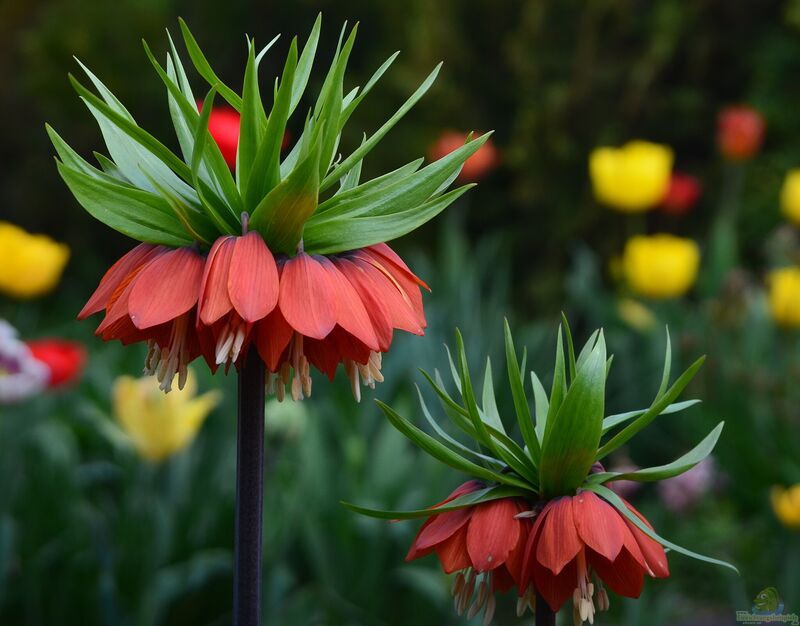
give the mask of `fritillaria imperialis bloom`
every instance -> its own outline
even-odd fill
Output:
[[[293,40],[268,115],[259,93],[258,62],[274,41],[259,53],[250,40],[242,94],[229,89],[214,73],[185,24],[180,22],[184,40],[197,72],[212,86],[200,108],[172,39],[165,69],[145,47],[153,67],[167,87],[170,111],[183,157],[178,156],[136,124],[131,115],[93,74],[86,70],[100,97],[73,80],[74,86],[99,122],[111,157],[100,157],[100,169],[83,160],[51,128],[47,128],[59,157],[58,170],[78,201],[93,215],[113,228],[142,242],[111,267],[78,317],[105,312],[96,332],[102,339],[149,345],[144,371],[157,376],[164,391],[185,385],[189,362],[202,356],[211,368],[238,366],[255,349],[268,368],[266,386],[282,399],[287,390],[296,400],[311,394],[311,366],[333,378],[341,363],[359,399],[361,383],[372,386],[381,379],[381,356],[389,350],[395,329],[422,335],[426,325],[420,288],[426,286],[385,242],[407,234],[439,213],[470,187],[446,190],[463,166],[488,140],[488,134],[468,142],[423,168],[421,158],[364,183],[360,179],[363,158],[432,85],[438,67],[396,113],[346,157],[339,154],[342,128],[397,55],[383,64],[363,88],[343,92],[344,74],[357,29],[341,39],[317,101],[292,149],[283,157],[281,151],[287,123],[308,83],[320,34],[319,18],[302,52]],[[214,107],[215,94],[222,96],[230,109]]]
[[[148,461],[158,463],[186,448],[193,440],[208,414],[219,404],[222,395],[216,390],[197,396],[197,384],[195,376],[189,370],[184,388],[167,395],[162,393],[154,379],[150,377],[137,379],[127,376],[118,377],[113,386],[113,407],[115,417],[130,439],[137,452]]]
[[[34,358],[46,365],[49,371],[49,375],[47,383],[49,388],[56,388],[68,385],[76,381],[80,376],[84,368],[87,357],[85,348],[79,343],[72,341],[48,338],[28,341],[26,343]]]
[[[661,299],[678,297],[685,294],[695,283],[699,269],[700,255],[699,246],[692,240],[665,234],[658,234],[650,236],[639,235],[631,238],[626,242],[622,258],[622,266],[624,277],[628,285],[636,294],[650,298]]]
[[[791,266],[774,270],[769,273],[767,277],[769,311],[774,321],[779,325],[786,328],[795,328],[800,327],[800,267]]]
[[[485,623],[491,621],[495,608],[494,591],[507,592],[521,577],[522,553],[528,534],[530,523],[528,519],[516,517],[528,509],[526,500],[515,498],[501,498],[430,517],[421,527],[406,557],[406,561],[411,561],[435,552],[445,573],[458,572],[452,590],[458,615],[468,611],[469,619],[484,609]],[[485,490],[486,485],[479,481],[470,481],[461,485],[442,502],[432,508],[446,504],[461,496]]]
[[[459,175],[460,180],[468,182],[478,181],[483,178],[496,167],[500,159],[499,153],[493,142],[489,140],[469,158],[465,162]],[[430,147],[429,152],[431,160],[437,160],[451,153],[464,145],[468,137],[468,133],[449,130],[443,132]]]
[[[489,362],[479,405],[469,370],[461,336],[457,335],[456,359],[450,363],[460,396],[460,402],[445,389],[440,375],[425,375],[455,425],[464,435],[460,442],[436,424],[421,394],[422,413],[441,437],[433,437],[384,404],[379,403],[392,425],[431,456],[473,477],[434,507],[413,511],[382,511],[346,504],[356,512],[389,520],[427,518],[413,541],[407,561],[435,553],[445,573],[457,572],[453,590],[457,611],[474,615],[483,608],[485,625],[491,620],[495,604],[493,592],[516,588],[518,616],[529,609],[558,611],[571,597],[575,624],[594,621],[595,611],[609,608],[608,589],[622,596],[639,597],[646,577],[663,578],[670,575],[665,549],[730,568],[729,564],[691,552],[660,537],[646,519],[610,487],[617,481],[651,482],[678,476],[699,464],[712,450],[724,426],[720,424],[693,449],[671,463],[649,468],[605,472],[600,461],[621,447],[661,414],[681,411],[696,401],[674,402],[703,362],[699,358],[670,386],[670,350],[668,341],[662,384],[649,408],[604,417],[606,379],[610,365],[602,331],[596,331],[577,354],[567,325],[567,350],[559,333],[552,387],[549,396],[535,373],[521,370],[508,324],[505,329],[506,365],[516,420],[523,441],[519,444],[510,434],[498,410]],[[525,381],[531,381],[534,411],[528,403]]]
[[[747,161],[757,154],[763,144],[766,126],[764,118],[756,109],[748,106],[731,106],[722,110],[718,116],[717,139],[719,150],[725,158],[734,161]]]
[[[662,212],[673,215],[684,215],[693,209],[702,194],[702,185],[697,177],[679,172],[673,172],[665,195],[661,202],[660,207]]]
[[[647,535],[610,504],[589,491],[550,500],[538,515],[525,547],[520,589],[524,590],[533,585],[553,610],[557,612],[569,598],[573,598],[573,610],[577,621],[593,621],[595,609],[607,610],[610,604],[603,583],[618,595],[638,598],[642,590],[645,574],[655,578],[669,577],[669,572],[666,555],[662,546]],[[651,525],[626,501],[627,508],[652,530]]]
[[[595,197],[602,203],[615,210],[632,213],[648,211],[658,205],[662,201],[669,186],[674,157],[671,149],[664,145],[643,141],[632,141],[620,147],[601,147],[592,151],[589,162],[589,170]]]
[[[44,235],[31,234],[15,225],[5,222],[0,222],[0,292],[21,299],[28,299],[47,294],[58,284],[71,251],[65,244],[59,243]]]
[[[771,501],[774,513],[780,522],[787,528],[793,530],[800,530],[800,484],[796,484],[790,487],[785,488],[778,486],[773,487],[771,494]]]

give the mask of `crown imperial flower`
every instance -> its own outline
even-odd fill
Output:
[[[99,168],[83,160],[51,127],[47,128],[58,155],[58,170],[80,204],[96,218],[141,243],[112,266],[78,317],[106,312],[96,332],[105,340],[148,343],[145,371],[157,376],[164,391],[185,385],[188,364],[201,355],[211,368],[237,366],[254,349],[268,367],[266,387],[282,399],[287,389],[295,400],[311,394],[311,365],[333,378],[340,363],[351,380],[354,396],[360,398],[360,385],[381,382],[381,355],[390,349],[394,329],[422,335],[426,326],[420,289],[427,287],[386,243],[409,232],[436,216],[471,186],[447,190],[465,163],[490,137],[464,137],[459,146],[423,168],[421,158],[374,179],[361,183],[362,160],[430,87],[438,72],[438,66],[396,113],[345,158],[338,154],[343,127],[397,56],[393,54],[363,86],[344,92],[344,75],[358,28],[342,31],[333,61],[294,148],[281,157],[288,120],[299,104],[309,80],[322,25],[319,17],[302,51],[293,39],[268,113],[261,98],[258,78],[259,62],[276,40],[259,52],[250,39],[242,94],[233,91],[216,76],[187,26],[181,21],[182,35],[195,69],[212,87],[204,99],[197,100],[172,38],[164,67],[145,44],[146,53],[167,90],[169,109],[183,156],[178,156],[137,124],[131,115],[95,75],[83,67],[99,96],[71,77],[74,86],[99,124],[111,157],[98,156]],[[228,109],[213,106],[217,94],[226,100]]]
[[[520,367],[509,327],[505,324],[506,366],[522,445],[509,435],[496,405],[490,361],[487,365],[480,405],[476,398],[462,339],[457,332],[456,360],[449,362],[462,399],[459,403],[445,388],[440,374],[425,375],[455,425],[474,446],[445,433],[434,420],[420,392],[422,414],[440,438],[432,436],[383,403],[378,403],[394,427],[436,459],[473,477],[437,505],[414,511],[380,511],[346,503],[347,507],[359,513],[390,520],[425,518],[406,558],[411,560],[435,553],[446,573],[458,572],[453,589],[456,609],[460,614],[470,606],[469,617],[484,609],[484,625],[489,623],[495,608],[493,593],[516,587],[518,616],[544,602],[555,613],[572,597],[574,623],[593,622],[595,611],[609,609],[608,589],[622,596],[639,597],[645,577],[662,578],[670,575],[664,548],[711,563],[731,567],[727,563],[689,551],[660,537],[647,520],[610,487],[616,481],[652,482],[677,476],[696,466],[710,454],[722,430],[722,422],[693,449],[669,464],[626,471],[605,471],[601,461],[629,441],[659,415],[684,410],[697,401],[674,402],[704,361],[701,357],[670,385],[671,350],[668,338],[662,384],[649,408],[604,417],[605,384],[610,364],[602,331],[595,331],[577,355],[565,320],[567,351],[560,330],[552,388],[548,396],[537,375]],[[525,389],[525,380],[531,380],[535,411],[531,411]]]

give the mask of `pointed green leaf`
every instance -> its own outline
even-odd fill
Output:
[[[536,418],[535,423],[535,433],[540,442],[543,440],[547,419],[547,415],[549,411],[549,401],[545,390],[540,380],[534,371],[531,371],[532,386],[534,394],[534,398],[535,414]]]
[[[694,448],[671,463],[660,466],[651,467],[629,472],[605,472],[592,475],[589,479],[589,483],[604,483],[616,480],[629,480],[641,482],[652,482],[667,479],[682,474],[691,469],[707,457],[713,450],[723,429],[724,422],[721,422]]]
[[[688,384],[702,365],[706,357],[701,357],[694,362],[676,381],[667,391],[660,395],[646,412],[614,436],[599,449],[596,459],[600,460],[624,444],[649,424],[669,406],[679,395]]]
[[[507,371],[518,424],[524,441],[530,454],[534,466],[538,466],[540,459],[540,443],[536,435],[533,422],[525,392],[509,324],[507,319],[504,319],[504,337]]]
[[[607,416],[603,422],[603,434],[605,434],[610,430],[616,426],[646,413],[649,409],[641,409],[633,411]],[[691,407],[701,402],[699,399],[694,399],[671,404],[664,409],[659,415],[665,415],[679,412]]]
[[[569,380],[573,382],[577,374],[577,364],[572,334],[567,318],[563,311],[561,314],[563,329],[564,327],[567,342],[569,362]]]
[[[482,393],[482,413],[484,417],[484,421],[495,428],[499,431],[505,433],[505,429],[500,416],[495,397],[490,358],[487,357]]]
[[[606,350],[603,334],[599,333],[598,340],[590,355],[578,371],[555,416],[548,416],[539,466],[540,474],[540,486],[545,496],[550,497],[571,493],[582,484],[592,465],[600,441],[604,411]]]
[[[667,540],[661,537],[652,530],[634,513],[629,509],[621,498],[614,492],[610,489],[602,485],[592,485],[585,488],[586,490],[591,491],[600,496],[612,505],[631,522],[644,533],[649,537],[663,546],[671,550],[701,561],[729,568],[738,574],[738,569],[731,564],[724,561],[702,555],[682,547]]]
[[[289,111],[290,116],[298,105],[308,83],[314,60],[318,44],[321,29],[322,15],[320,12],[316,19],[311,32],[297,63],[295,78],[293,82],[291,101]]]

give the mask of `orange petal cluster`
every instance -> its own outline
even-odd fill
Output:
[[[385,243],[333,256],[310,255],[303,252],[291,257],[273,255],[259,233],[250,232],[240,236],[219,237],[206,255],[193,246],[175,249],[142,243],[112,265],[78,317],[82,319],[103,310],[106,315],[95,332],[105,340],[117,339],[126,344],[144,341],[150,346],[144,370],[157,376],[166,392],[177,375],[180,388],[185,383],[188,363],[201,355],[214,372],[220,366],[238,365],[249,349],[256,349],[269,370],[267,385],[282,400],[287,388],[296,400],[311,394],[310,365],[332,378],[341,362],[352,382],[354,394],[360,399],[360,382],[372,386],[381,380],[381,354],[389,350],[395,328],[421,335],[426,327],[420,287],[428,288]]]

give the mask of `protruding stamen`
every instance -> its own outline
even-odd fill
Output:
[[[577,559],[577,586],[573,593],[573,619],[580,623],[587,621],[592,625],[594,622],[595,607],[593,601],[594,587],[589,578],[584,548],[578,552]]]
[[[146,375],[155,375],[160,383],[159,387],[166,393],[171,392],[173,379],[178,375],[178,388],[183,389],[187,381],[189,356],[188,343],[188,332],[189,328],[188,313],[173,320],[169,341],[166,347],[161,347],[153,340],[148,341],[148,351],[143,370]]]

